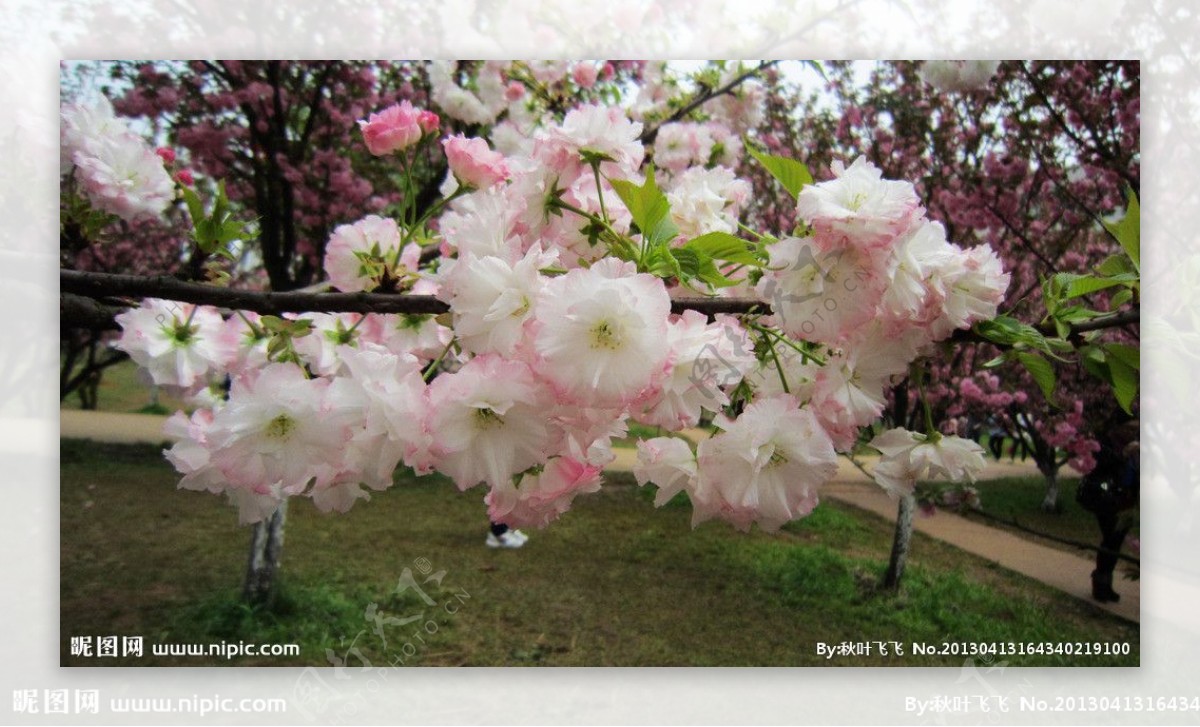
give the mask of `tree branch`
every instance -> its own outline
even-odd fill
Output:
[[[266,292],[239,290],[189,282],[170,276],[145,276],[64,270],[60,270],[60,288],[63,295],[59,308],[63,320],[78,321],[86,328],[112,328],[106,322],[107,309],[97,303],[78,300],[77,296],[94,299],[119,297],[138,298],[160,298],[195,304],[256,312],[265,315],[277,315],[282,313],[325,312],[438,314],[449,311],[449,305],[433,296],[385,293],[291,292]],[[711,317],[718,314],[772,313],[770,306],[758,300],[746,298],[711,298],[692,296],[672,299],[672,313],[695,310]],[[1136,308],[1072,325],[1070,335],[1133,324],[1140,322],[1140,310]],[[989,342],[970,330],[959,330],[947,340],[954,343]],[[1053,328],[1043,332],[1053,335]]]
[[[740,75],[725,85],[716,90],[708,89],[698,95],[690,102],[660,123],[644,131],[640,138],[641,143],[648,146],[653,144],[660,128],[664,125],[683,119],[690,113],[712,99],[731,92],[735,88],[742,83],[772,66],[778,64],[778,60],[764,62],[752,69]]]

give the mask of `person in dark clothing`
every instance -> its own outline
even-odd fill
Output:
[[[1140,461],[1137,420],[1133,420],[1120,425],[1106,443],[1102,442],[1096,466],[1081,482],[1077,495],[1078,502],[1096,516],[1102,538],[1096,558],[1096,567],[1092,574],[1092,593],[1095,600],[1103,602],[1117,602],[1121,597],[1113,590],[1113,576],[1121,548],[1132,526],[1132,518],[1122,514],[1138,505],[1140,490]]]

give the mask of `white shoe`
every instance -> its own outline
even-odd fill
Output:
[[[522,547],[526,541],[525,536],[514,531],[507,531],[499,536],[497,536],[489,532],[485,542],[488,547],[493,548],[504,548],[513,549]]]

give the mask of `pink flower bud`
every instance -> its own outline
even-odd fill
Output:
[[[176,159],[176,154],[174,150],[166,147],[161,147],[155,150],[155,152],[163,161],[166,164],[173,164]]]
[[[189,169],[179,169],[175,175],[175,180],[180,184],[184,186],[193,186],[195,181],[193,175]]]
[[[440,130],[440,117],[435,113],[428,110],[422,110],[418,118],[418,123],[425,134],[437,134]]]
[[[584,89],[590,89],[596,82],[598,75],[598,70],[595,65],[588,63],[581,63],[574,66],[572,73],[573,78],[578,85]]]
[[[421,113],[407,101],[402,102],[372,115],[368,119],[359,121],[368,150],[374,155],[381,156],[410,147],[418,142],[424,134],[420,123]]]

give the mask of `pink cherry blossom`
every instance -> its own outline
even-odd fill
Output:
[[[485,498],[488,508],[489,519],[494,522],[501,522],[515,528],[526,527],[543,528],[568,510],[577,495],[598,492],[601,482],[601,469],[567,457],[556,457],[549,460],[540,472],[523,474],[515,486],[509,481],[493,487]]]
[[[135,363],[147,371],[156,385],[188,388],[203,382],[209,374],[222,370],[232,351],[223,343],[223,319],[215,309],[156,299],[145,299],[140,306],[118,315],[116,320],[123,330],[114,347],[127,352]]]
[[[302,370],[293,364],[270,364],[256,372],[234,380],[228,403],[216,412],[207,434],[211,461],[233,487],[252,494],[276,499],[303,494],[312,482],[329,483],[340,470],[344,444],[351,438],[351,426],[360,412],[349,403],[329,395],[330,381],[322,378],[308,379]]]
[[[371,291],[386,283],[395,289],[411,286],[417,276],[420,248],[418,244],[410,243],[401,250],[402,240],[401,230],[394,220],[374,215],[369,215],[352,224],[338,226],[331,236],[325,250],[324,267],[333,285],[344,292]]]
[[[480,189],[490,187],[509,178],[510,172],[502,155],[489,149],[486,141],[480,138],[468,138],[460,134],[442,141],[451,171],[461,184]]]
[[[569,400],[592,405],[613,405],[634,400],[647,393],[665,374],[668,352],[666,337],[670,301],[661,280],[645,274],[637,274],[632,264],[606,257],[588,269],[577,269],[547,282],[536,313],[535,347],[538,355],[537,370]]]
[[[882,457],[874,469],[874,478],[879,485],[892,494],[911,494],[918,480],[940,478],[954,482],[975,481],[976,476],[986,465],[983,448],[975,442],[955,436],[937,435],[930,437],[896,427],[878,435],[868,444],[881,452]]]
[[[476,258],[469,254],[459,260],[447,275],[440,295],[449,301],[455,318],[455,329],[464,348],[473,353],[495,352],[505,356],[514,356],[518,345],[528,336],[527,323],[533,318],[536,305],[546,281],[538,270],[553,265],[555,256],[544,254],[537,245],[513,266],[500,257],[490,256]]]
[[[657,394],[646,404],[644,413],[637,416],[640,421],[674,431],[697,425],[704,410],[717,413],[730,401],[724,390],[735,387],[757,363],[745,332],[735,321],[729,320],[708,324],[705,316],[695,311],[686,311],[669,325],[667,334],[670,368]]]
[[[128,220],[161,216],[174,198],[175,186],[160,157],[138,137],[128,134],[100,139],[75,154],[76,177],[93,206]]]
[[[639,440],[637,444],[638,462],[633,471],[639,485],[644,486],[651,481],[658,487],[655,499],[655,507],[662,507],[680,492],[693,490],[697,469],[696,457],[686,440],[674,437],[659,437],[646,440]]]
[[[429,386],[427,428],[431,438],[431,452],[436,469],[450,476],[461,490],[485,482],[493,487],[503,486],[514,475],[544,461],[552,435],[545,421],[546,394],[525,364],[493,355],[475,357],[456,373],[439,375]]]
[[[924,82],[942,91],[953,92],[970,91],[986,87],[1000,66],[998,61],[975,60],[977,61],[950,60],[948,61],[927,61],[922,64],[920,76]]]
[[[818,245],[826,250],[838,247],[869,248],[891,244],[920,214],[920,203],[912,184],[905,181],[883,180],[881,171],[863,157],[858,157],[848,168],[836,160],[832,165],[835,179],[804,187],[798,196],[797,213],[818,231]]]
[[[700,442],[697,450],[698,472],[694,490],[689,492],[694,506],[693,524],[715,517],[726,520],[745,532],[756,521],[764,530],[775,531],[786,522],[807,515],[818,503],[817,489],[834,475],[837,469],[836,453],[828,436],[809,410],[800,408],[795,398],[786,395],[760,400],[750,405],[735,421],[718,422],[726,430]]]

